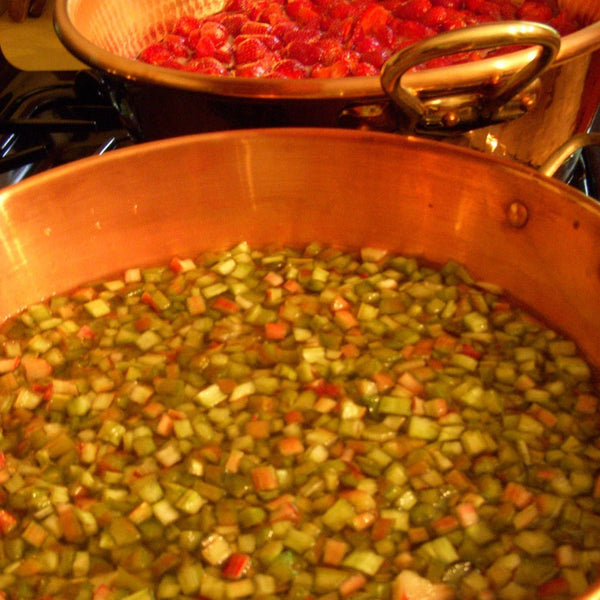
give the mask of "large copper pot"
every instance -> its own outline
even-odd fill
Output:
[[[56,0],[55,27],[65,47],[85,63],[124,82],[124,95],[147,140],[194,132],[245,127],[284,126],[348,126],[442,136],[457,143],[508,157],[538,167],[553,149],[587,129],[600,99],[600,81],[597,75],[600,64],[600,21],[562,38],[551,28],[532,23],[507,22],[448,32],[408,48],[389,60],[380,77],[307,80],[287,80],[204,76],[145,64],[133,59],[146,44],[162,36],[176,17],[188,13],[200,16],[220,11],[224,4],[223,0]],[[470,64],[415,72],[409,69],[425,59],[473,48],[499,48],[517,43],[528,48]]]
[[[158,141],[75,162],[34,177],[0,192],[0,271],[0,317],[8,316],[27,304],[98,277],[112,276],[126,267],[160,263],[174,255],[192,256],[201,250],[223,248],[245,239],[255,247],[272,242],[301,244],[315,240],[351,248],[366,245],[385,247],[440,263],[452,257],[466,264],[476,277],[502,285],[521,301],[574,337],[596,368],[600,366],[600,205],[571,188],[517,163],[435,142],[389,134],[357,132],[340,129],[271,129],[205,134]],[[598,598],[600,586],[584,595],[585,600]]]
[[[147,143],[51,170],[0,192],[0,270],[4,276],[0,291],[0,316],[6,316],[35,301],[94,278],[111,275],[127,266],[157,263],[175,255],[188,255],[246,240],[255,245],[277,242],[296,244],[318,241],[350,247],[375,244],[442,264],[451,257],[466,264],[476,276],[499,284],[530,308],[574,337],[595,366],[600,368],[600,205],[571,188],[518,163],[423,139],[389,134],[315,128],[250,130],[202,134]]]

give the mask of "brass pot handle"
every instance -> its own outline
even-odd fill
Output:
[[[541,173],[549,177],[553,177],[560,167],[577,151],[583,148],[591,146],[600,146],[600,133],[581,133],[575,135],[566,142],[554,150],[550,155],[538,169]]]
[[[440,135],[470,130],[518,117],[529,109],[535,100],[535,92],[525,93],[529,85],[553,62],[560,48],[560,34],[548,25],[526,21],[506,21],[498,23],[483,24],[442,33],[418,42],[399,51],[386,62],[382,70],[380,80],[383,89],[391,98],[400,112],[404,128],[411,132]],[[407,74],[407,80],[413,75],[409,70],[432,59],[475,50],[496,49],[513,45],[531,47],[525,57],[522,52],[511,53],[494,58],[438,69],[443,78],[423,89],[403,85],[403,75]],[[454,85],[450,73],[458,73],[461,67],[464,72],[473,71],[472,80]],[[427,70],[413,74],[415,82],[427,74]]]

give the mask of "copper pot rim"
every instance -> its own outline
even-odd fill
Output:
[[[171,148],[177,148],[226,143],[236,140],[258,138],[288,139],[291,144],[294,139],[307,139],[318,148],[319,139],[329,139],[344,143],[351,143],[407,146],[416,155],[424,151],[442,155],[450,154],[475,168],[479,165],[487,165],[505,175],[528,179],[538,184],[551,187],[567,201],[584,206],[600,219],[600,203],[552,175],[559,168],[554,165],[538,169],[502,156],[485,153],[465,146],[458,146],[411,134],[349,129],[333,127],[290,127],[267,128],[257,127],[238,130],[223,130],[207,132],[196,132],[160,139],[141,142],[135,145],[115,149],[109,153],[85,157],[34,175],[0,191],[0,207],[5,202],[28,192],[29,187],[37,188],[52,180],[74,180],[92,172],[99,163],[116,165],[135,155],[160,153]]]
[[[242,97],[267,100],[298,99],[337,99],[377,98],[385,95],[379,76],[351,77],[336,79],[311,79],[301,80],[222,77],[190,73],[143,63],[133,58],[110,51],[91,41],[83,35],[72,17],[73,0],[56,0],[53,18],[55,30],[62,44],[77,58],[89,66],[132,81],[227,97]],[[449,87],[456,87],[474,81],[489,81],[500,75],[521,69],[531,61],[533,49],[527,49],[470,63],[407,73],[404,80],[405,87],[421,90],[437,88],[441,80]],[[600,47],[600,21],[563,37],[560,49],[552,67],[561,65],[581,55],[593,52]],[[503,23],[497,23],[499,29]]]
[[[414,136],[333,128],[306,127],[235,130],[192,134],[149,142],[76,161],[26,179],[0,192],[2,256],[5,284],[0,291],[0,320],[33,303],[85,283],[83,277],[107,277],[132,266],[150,266],[176,255],[222,249],[243,240],[260,246],[281,243],[297,245],[318,241],[352,249],[374,244],[442,265],[448,258],[447,240],[452,240],[452,256],[483,279],[495,282],[529,307],[544,307],[543,317],[580,342],[583,352],[599,370],[600,338],[590,332],[598,331],[596,298],[600,290],[598,243],[600,232],[600,205],[577,190],[526,165],[470,149]],[[307,157],[311,155],[316,171],[315,194],[306,197]],[[403,202],[390,203],[412,177],[419,179],[424,170],[433,176],[422,179],[420,185],[406,187]],[[407,161],[405,169],[388,171],[391,161]],[[160,181],[151,183],[150,173],[165,171]],[[404,221],[419,224],[413,232],[402,229]],[[81,248],[66,262],[65,248]],[[495,262],[500,248],[511,249],[501,261]],[[446,203],[440,190],[455,190]],[[477,178],[462,178],[464,172],[478,172]],[[483,189],[490,190],[482,202],[476,201]],[[576,270],[568,256],[578,255]],[[181,202],[181,193],[190,195],[190,201]],[[187,165],[184,176],[179,170],[183,161]],[[197,234],[204,230],[212,232],[208,237]],[[365,195],[372,195],[372,202],[364,203]],[[320,161],[318,156],[330,156],[332,160]],[[331,198],[341,198],[345,200],[329,204]],[[561,242],[548,244],[548,236]],[[280,210],[285,196],[287,211]],[[123,236],[132,241],[123,247]]]

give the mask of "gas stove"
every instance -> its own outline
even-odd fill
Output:
[[[72,161],[140,143],[145,140],[144,133],[128,103],[119,81],[106,74],[100,74],[90,69],[62,71],[38,71],[20,70],[8,62],[0,50],[0,188],[7,187],[35,174]],[[556,176],[591,197],[600,200],[600,148],[590,147],[577,152],[560,170]],[[590,129],[600,132],[600,109]]]
[[[21,71],[10,64],[0,52],[0,186],[5,187],[50,168],[92,155],[100,155],[110,150],[138,143],[142,139],[134,122],[117,102],[110,85],[90,70],[72,71]]]

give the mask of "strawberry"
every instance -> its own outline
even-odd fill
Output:
[[[186,40],[184,36],[173,34],[169,34],[163,38],[163,46],[167,48],[171,53],[172,56],[180,57],[184,57],[188,55],[188,49],[186,45]]]
[[[178,35],[184,36],[188,36],[190,32],[200,27],[200,20],[190,15],[185,15],[180,17],[174,27],[173,32]]]
[[[390,18],[390,14],[383,6],[376,4],[372,4],[366,9],[358,19],[357,24],[363,30],[365,34],[371,34],[380,27],[385,26]]]
[[[267,52],[267,48],[261,40],[254,36],[239,36],[235,39],[234,46],[234,56],[237,65],[242,65],[248,63],[255,62],[264,57]]]
[[[283,44],[286,44],[293,39],[299,30],[299,26],[292,21],[288,20],[289,21],[283,21],[273,25],[271,33],[275,36],[282,40]]]
[[[269,50],[273,51],[278,50],[282,47],[282,43],[279,38],[271,34],[241,34],[235,38],[235,43],[238,47],[243,41],[247,39],[251,39],[256,40],[260,42]]]
[[[216,47],[220,47],[228,41],[229,37],[229,31],[224,25],[215,22],[207,21],[200,26],[200,36],[203,38],[208,38],[213,41],[213,42]]]
[[[254,0],[249,6],[245,12],[251,21],[259,21],[262,14],[268,9],[269,5],[268,0]]]
[[[316,9],[316,8],[310,0],[289,0],[286,9],[288,15],[299,24],[309,24],[318,23],[320,19],[320,14]]]
[[[215,75],[222,76],[227,75],[228,72],[226,66],[214,57],[206,56],[189,61],[184,67],[184,70],[207,75]],[[203,310],[195,312],[205,312]],[[199,295],[198,298],[203,299]]]
[[[390,52],[387,48],[383,47],[381,43],[374,37],[370,36],[361,36],[356,39],[353,47],[357,51],[361,58],[361,62],[370,64],[379,69],[383,66],[384,62],[389,58]]]
[[[465,17],[465,14],[461,11],[450,8],[446,8],[446,17],[442,25],[442,29],[445,31],[459,29],[467,26],[467,21]]]
[[[243,26],[248,20],[247,16],[241,13],[227,14],[227,13],[222,16],[219,22],[227,29],[230,35],[234,36],[238,35],[241,30]]]
[[[460,9],[463,4],[463,0],[431,0],[433,6],[442,6],[446,8]]]
[[[549,21],[549,25],[551,26],[559,32],[561,36],[565,36],[576,31],[578,28],[577,24],[564,12],[560,12],[556,17]]]
[[[253,78],[260,77],[267,77],[272,72],[273,66],[273,60],[268,57],[266,59],[258,60],[254,62],[243,64],[236,67],[235,71],[235,75],[239,77],[249,77]]]
[[[169,49],[158,43],[155,43],[145,48],[138,56],[139,60],[154,65],[161,65],[167,62],[171,57],[171,53]]]
[[[320,61],[322,54],[322,50],[316,45],[308,42],[298,41],[291,41],[285,48],[283,53],[287,58],[291,58],[297,60],[304,65],[308,66],[313,65]]]
[[[531,21],[544,22],[551,20],[554,16],[550,7],[544,3],[533,0],[525,0],[518,10],[517,14],[519,19]]]
[[[331,37],[333,38],[324,38],[315,43],[321,52],[321,61],[324,66],[328,66],[339,60],[344,50],[342,43],[338,39]]]
[[[394,42],[394,35],[392,30],[389,25],[383,25],[377,27],[373,29],[373,35],[384,45],[389,48],[391,48]]]
[[[360,57],[357,51],[351,50],[347,50],[342,53],[342,55],[339,60],[346,64],[348,69],[350,73],[354,73],[360,62]]]
[[[439,30],[444,22],[447,16],[446,9],[442,6],[433,6],[426,14],[422,16],[421,22],[426,26]]]
[[[397,40],[405,40],[416,41],[430,37],[436,34],[435,30],[422,24],[417,22],[398,19],[396,19],[391,22],[391,27]]]
[[[418,20],[430,10],[432,6],[430,0],[409,0],[408,2],[400,4],[393,12],[394,16],[405,19],[414,20]]]
[[[272,26],[280,22],[289,21],[289,18],[283,6],[278,5],[274,4],[271,4],[261,12],[258,16],[258,20],[259,22],[268,24]]]
[[[265,35],[270,33],[272,26],[268,23],[247,20],[242,26],[240,30],[240,34],[247,35]]]
[[[498,7],[500,12],[500,18],[503,20],[513,20],[517,18],[517,13],[518,5],[514,3],[510,2],[497,2]]]
[[[272,78],[278,78],[301,79],[306,77],[306,68],[298,61],[291,59],[284,59],[275,64],[270,76]]]
[[[334,19],[330,24],[327,31],[327,35],[338,39],[342,42],[347,42],[352,36],[354,29],[354,19],[351,17],[347,17],[342,19]]]
[[[198,58],[205,57],[214,57],[216,53],[217,49],[215,44],[213,40],[207,37],[207,38],[200,37],[196,43],[194,48],[195,52],[195,56]]]
[[[345,0],[340,0],[332,4],[329,9],[329,13],[333,18],[338,19],[343,19],[354,16],[354,8],[351,3],[350,3]]]
[[[466,0],[466,8],[476,14],[484,15],[493,20],[499,20],[503,17],[501,11],[498,5],[488,0]]]
[[[252,3],[252,0],[227,0],[222,12],[228,13],[241,12],[246,12]]]

